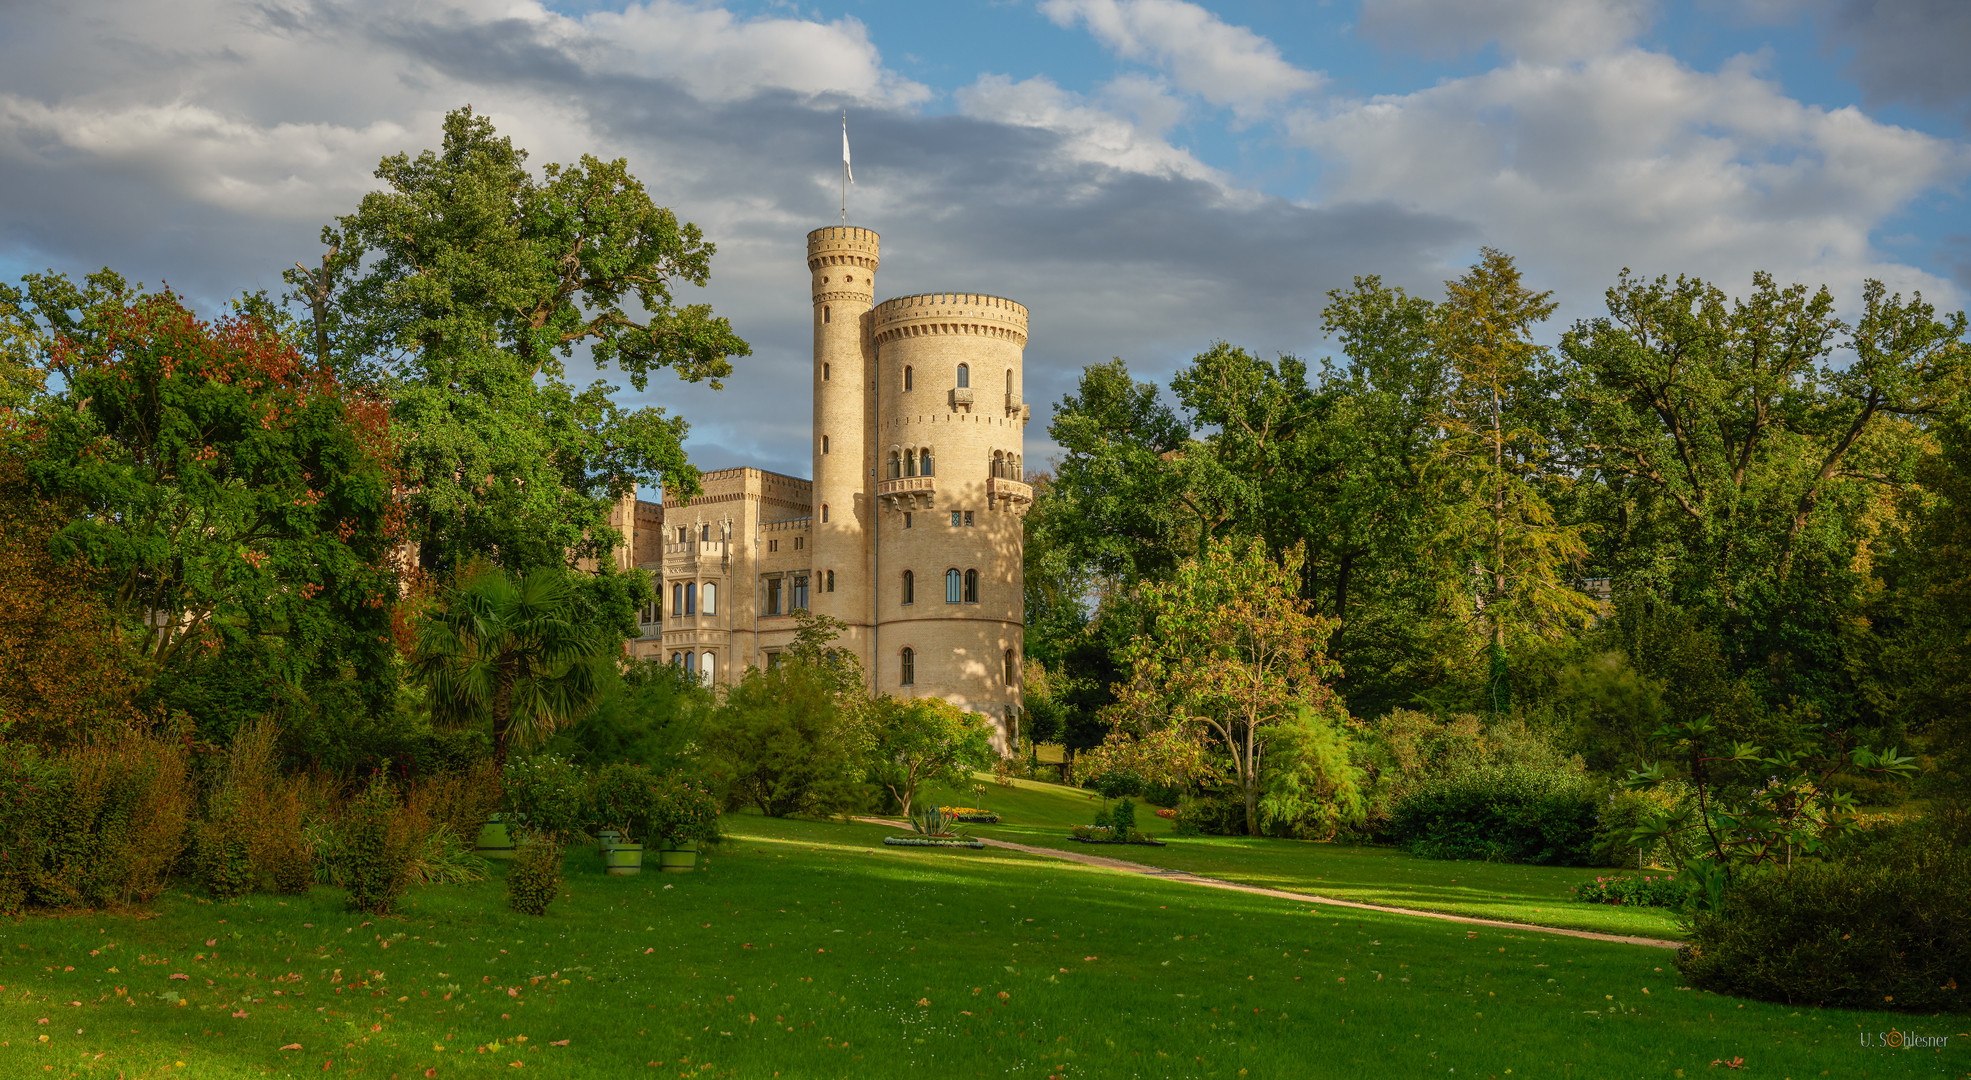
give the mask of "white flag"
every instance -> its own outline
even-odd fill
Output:
[[[852,168],[849,142],[846,130],[846,124],[844,119],[842,134],[842,159],[846,177],[849,183],[854,183]]]

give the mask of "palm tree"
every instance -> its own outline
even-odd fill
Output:
[[[564,572],[547,568],[517,576],[497,567],[477,564],[466,569],[424,624],[412,663],[415,676],[431,691],[434,718],[443,725],[468,726],[491,720],[495,767],[502,769],[516,736],[522,746],[539,745],[593,707],[600,693],[596,667],[612,652],[612,642],[581,617],[580,598]]]

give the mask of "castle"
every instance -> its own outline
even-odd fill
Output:
[[[1020,392],[1028,310],[1009,299],[970,293],[918,294],[874,303],[880,239],[872,230],[840,225],[815,230],[806,237],[813,308],[813,480],[743,466],[706,472],[699,497],[656,504],[627,500],[611,520],[628,541],[622,561],[650,571],[659,599],[642,612],[643,636],[630,643],[632,655],[669,659],[711,682],[732,683],[749,666],[770,667],[795,636],[794,611],[804,608],[838,619],[848,627],[838,642],[858,655],[875,694],[941,697],[992,718],[1003,750],[1015,739],[1022,698],[1023,516],[1033,497],[1022,468],[1023,432],[1029,416]]]

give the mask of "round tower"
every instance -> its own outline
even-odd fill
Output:
[[[853,649],[869,668],[873,621],[871,577],[875,470],[873,435],[875,389],[870,329],[875,274],[879,260],[879,237],[873,230],[836,225],[811,231],[807,238],[807,260],[811,272],[814,330],[813,397],[813,499],[810,609],[848,624],[843,644]]]
[[[1023,480],[1023,433],[1029,413],[1022,396],[1022,357],[1027,335],[1027,309],[1005,298],[971,293],[936,293],[885,300],[870,318],[878,401],[874,445],[880,542],[876,560],[877,655],[873,665],[876,690],[906,696],[938,696],[996,718],[1003,748],[1007,750],[1022,700],[1023,516],[1031,502],[1032,490]]]

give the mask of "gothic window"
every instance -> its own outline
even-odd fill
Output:
[[[969,388],[969,365],[962,363],[958,365],[956,373],[956,384],[958,388]]]
[[[792,602],[793,610],[804,610],[808,608],[809,578],[805,575],[801,575],[794,578]]]
[[[678,652],[673,652],[671,659],[671,664],[675,667],[681,667],[683,662],[682,654]]]
[[[684,667],[685,671],[689,673],[695,673],[696,669],[696,654],[686,651],[683,655]]]
[[[906,569],[902,575],[902,581],[901,604],[906,605],[914,605],[914,575],[912,571]]]
[[[962,602],[962,576],[960,571],[956,569],[949,569],[945,576],[946,604],[956,604]]]
[[[999,451],[994,451],[991,462],[991,468],[990,475],[994,478],[1003,478],[1004,474],[1004,454]]]
[[[919,459],[921,474],[925,476],[934,476],[932,449],[925,447],[920,450]]]
[[[671,607],[674,617],[680,617],[685,613],[684,604],[684,585],[674,583]]]
[[[898,478],[902,475],[901,468],[902,457],[898,451],[894,450],[889,454],[888,477],[892,479]]]
[[[979,577],[977,569],[967,569],[964,574],[963,584],[964,602],[974,604],[979,603]]]
[[[918,464],[915,449],[905,451],[903,457],[904,475],[913,477],[918,475]]]
[[[695,583],[685,583],[684,588],[683,600],[684,604],[683,614],[693,616],[696,612],[696,595],[697,587]]]
[[[708,685],[713,682],[715,677],[716,659],[715,654],[711,652],[704,652],[701,659],[701,680]]]
[[[914,649],[906,647],[900,652],[900,686],[914,686]]]
[[[913,387],[913,370],[911,366],[906,365],[903,370],[903,391],[910,391]]]
[[[716,613],[717,585],[709,582],[702,585],[701,593],[701,606],[704,614],[711,615]]]
[[[1009,649],[1003,653],[1003,676],[1005,684],[1009,686],[1016,685],[1016,660],[1014,651]]]

